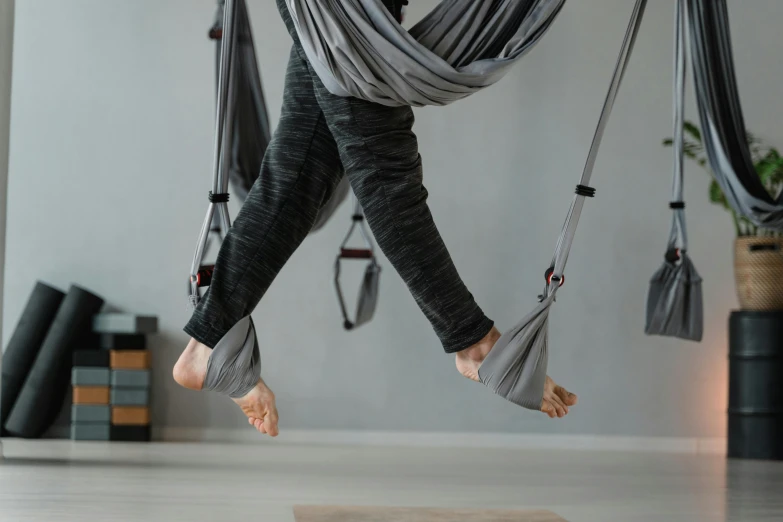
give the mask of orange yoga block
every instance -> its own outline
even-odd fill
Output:
[[[112,350],[110,357],[110,365],[112,369],[117,369],[140,370],[149,369],[151,365],[151,358],[149,350]]]
[[[110,404],[110,388],[107,386],[73,386],[73,404],[88,405],[106,405]]]
[[[112,412],[111,423],[114,425],[150,425],[150,411],[148,407],[112,407]]]

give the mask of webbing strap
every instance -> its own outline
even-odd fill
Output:
[[[625,72],[627,68],[646,5],[648,0],[637,0],[623,42],[604,104],[579,184],[583,187],[589,187],[598,152],[609,117],[614,104]],[[553,272],[541,297],[542,300],[556,292],[560,285],[584,203],[586,191],[577,191],[574,197],[556,246],[551,265]]]
[[[675,14],[674,51],[674,86],[673,90],[674,104],[674,113],[673,120],[674,124],[673,139],[674,163],[672,185],[672,194],[670,206],[673,212],[672,223],[667,251],[674,251],[678,249],[683,252],[687,252],[688,246],[683,197],[684,197],[684,114],[686,70],[686,32],[687,9],[684,0],[677,0]]]
[[[237,18],[237,7],[243,10],[243,16],[247,16],[244,3],[233,0],[227,0],[225,4],[220,66],[218,78],[218,89],[213,160],[213,186],[210,194],[223,195],[228,193],[230,161],[230,148],[233,126],[228,123],[232,121],[236,103],[234,86],[236,65],[235,61]],[[196,280],[206,249],[215,211],[219,212],[220,233],[224,238],[231,226],[226,197],[215,200],[211,197],[206,216],[201,229],[191,268],[190,305],[195,308],[200,298]]]

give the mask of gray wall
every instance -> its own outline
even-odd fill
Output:
[[[278,396],[283,429],[307,429],[562,433],[662,436],[722,436],[724,431],[726,388],[726,318],[736,304],[732,276],[732,229],[728,215],[706,202],[707,174],[689,165],[686,190],[693,257],[705,280],[706,334],[701,345],[643,335],[643,315],[647,280],[660,264],[669,227],[670,151],[659,145],[671,128],[671,41],[673,2],[652,2],[598,159],[594,183],[599,196],[588,203],[568,268],[568,281],[552,315],[550,373],[581,395],[581,404],[565,421],[555,422],[512,406],[458,375],[394,270],[384,261],[382,299],[376,322],[356,333],[344,334],[330,283],[333,255],[348,222],[347,207],[326,230],[308,240],[286,266],[255,313],[264,360],[264,375]],[[213,47],[204,37],[213,13],[213,0],[18,0],[15,56],[5,326],[6,340],[37,277],[63,287],[74,281],[97,291],[118,309],[160,315],[163,333],[154,339],[154,423],[175,427],[247,427],[242,415],[225,399],[177,389],[168,372],[187,340],[181,329],[188,316],[185,306],[186,275],[209,188],[213,123]],[[631,8],[628,0],[570,1],[544,41],[500,84],[450,108],[416,110],[432,210],[468,286],[501,327],[509,326],[533,305],[586,154]],[[750,129],[783,146],[779,99],[783,46],[779,33],[783,4],[776,0],[755,0],[752,10],[730,1],[739,84]],[[289,39],[271,1],[249,0],[272,117],[278,118]],[[416,0],[409,14],[412,20],[434,5],[434,0]],[[691,97],[688,116],[696,117]]]
[[[3,313],[3,306],[2,299],[5,251],[6,211],[8,168],[8,153],[10,122],[12,52],[13,46],[14,0],[0,0],[0,318]],[[2,356],[0,352],[0,369],[2,369]],[[2,456],[2,447],[0,443],[0,459]],[[2,324],[0,324],[0,337],[2,333]]]

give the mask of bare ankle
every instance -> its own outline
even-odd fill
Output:
[[[488,334],[477,343],[457,353],[458,358],[481,363],[486,357],[501,335],[497,328],[493,327]]]
[[[206,373],[206,368],[211,350],[203,344],[199,343],[192,338],[175,365],[172,372],[174,380],[183,387],[194,390],[201,390]]]

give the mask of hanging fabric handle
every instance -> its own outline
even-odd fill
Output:
[[[626,32],[610,85],[588,155],[582,175],[564,225],[558,240],[550,268],[547,272],[547,281],[544,293],[540,298],[542,300],[556,292],[564,280],[564,271],[584,203],[585,197],[593,197],[596,190],[589,186],[597,155],[610,114],[614,104],[625,72],[627,68],[646,6],[648,0],[637,0]]]
[[[354,194],[354,211],[352,217],[352,222],[348,232],[340,246],[340,250],[335,262],[334,283],[339,305],[344,321],[343,325],[346,330],[352,330],[370,320],[375,309],[377,298],[377,279],[380,269],[374,251],[374,246],[366,226],[364,214],[360,204]],[[364,279],[357,304],[356,319],[351,319],[348,313],[340,281],[341,269],[341,260],[348,260],[365,259],[369,261],[366,268]],[[365,244],[365,248],[350,248],[346,247],[357,226]]]
[[[684,123],[685,89],[687,59],[686,50],[686,38],[687,8],[684,0],[677,0],[675,11],[674,58],[674,78],[673,95],[674,99],[673,132],[673,146],[674,158],[671,201],[670,206],[673,212],[671,229],[667,247],[666,260],[673,263],[679,260],[683,252],[687,252],[688,246],[685,218],[684,187]]]

